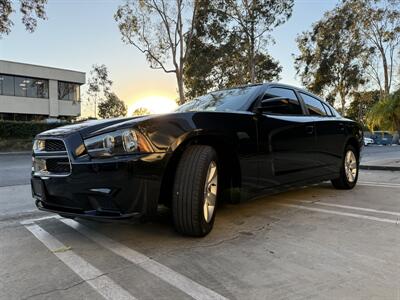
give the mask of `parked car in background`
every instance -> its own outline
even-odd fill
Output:
[[[364,139],[364,145],[367,146],[371,144],[374,144],[375,142],[372,138],[364,137],[363,141]]]
[[[235,202],[263,195],[269,191],[330,180],[336,189],[351,189],[357,184],[360,152],[363,145],[362,127],[356,122],[342,117],[331,105],[305,90],[282,84],[257,84],[212,92],[184,104],[170,114],[92,121],[57,128],[37,135],[34,142],[32,176],[32,193],[39,209],[57,213],[66,217],[75,217],[116,219],[156,215],[158,204],[170,207],[175,228],[181,234],[193,236],[203,236],[210,232],[213,226],[218,202],[224,200]]]
[[[391,133],[384,131],[375,131],[373,135],[373,137],[375,141],[376,144],[385,146],[387,145],[391,145],[393,142],[393,136]]]

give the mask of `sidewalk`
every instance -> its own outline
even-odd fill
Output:
[[[398,171],[400,171],[400,146],[397,145],[389,146],[369,145],[371,146],[364,147],[361,154],[361,158],[360,169],[371,170]]]
[[[390,158],[373,160],[365,161],[361,160],[360,169],[371,170],[381,170],[396,171],[400,171],[400,157],[396,158]]]

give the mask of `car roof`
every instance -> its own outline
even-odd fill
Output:
[[[266,83],[258,83],[246,84],[232,87],[220,89],[215,91],[215,92],[219,91],[228,90],[236,88],[246,87],[259,86],[266,87],[270,86],[279,87],[291,89],[297,90],[295,91],[299,92],[304,93],[319,99],[320,100],[324,102],[326,102],[325,100],[311,92],[302,88],[290,85],[277,82],[268,82]]]
[[[267,82],[265,83],[256,83],[237,86],[236,87],[226,88],[218,90],[219,91],[232,89],[236,88],[245,87],[257,86],[266,88],[270,86],[276,87],[280,87],[290,89],[292,89],[299,93],[303,93],[312,97],[316,98],[328,106],[332,109],[335,115],[340,116],[340,115],[336,109],[325,100],[311,92],[307,90],[294,86],[286,84],[275,82]]]
[[[263,85],[268,86],[280,86],[278,87],[293,89],[299,92],[311,95],[312,96],[317,98],[322,101],[326,102],[326,101],[313,93],[305,89],[290,85],[276,82],[269,82],[271,83],[266,83]]]

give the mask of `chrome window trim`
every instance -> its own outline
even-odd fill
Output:
[[[56,174],[49,172],[37,172],[33,171],[33,175],[35,176],[44,177],[67,177],[71,175],[72,173],[72,166],[70,156],[68,152],[68,149],[64,139],[52,137],[46,137],[42,138],[38,138],[34,140],[58,140],[62,141],[66,150],[67,151],[37,151],[33,150],[34,157],[36,157],[36,153],[38,158],[68,158],[69,165],[70,169],[70,173],[64,173]],[[66,155],[57,155],[62,153]],[[52,155],[52,154],[56,154],[56,155]],[[32,168],[33,170],[33,165]]]

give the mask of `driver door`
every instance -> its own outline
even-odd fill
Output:
[[[316,140],[316,134],[314,121],[311,117],[305,114],[305,111],[296,93],[293,89],[280,87],[269,87],[263,96],[263,100],[261,114],[258,114],[258,125],[259,147],[261,161],[259,175],[260,184],[263,183],[264,188],[269,188],[275,186],[304,180],[313,177],[316,165],[314,160]],[[279,100],[271,98],[281,97]]]

